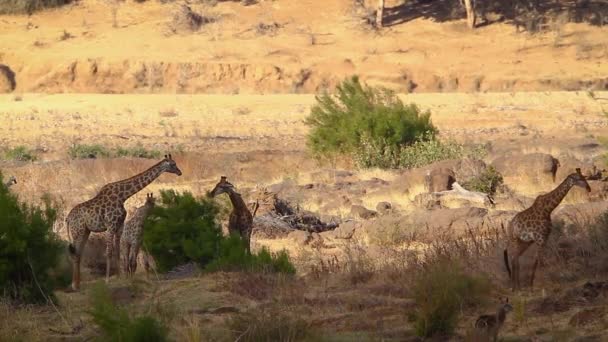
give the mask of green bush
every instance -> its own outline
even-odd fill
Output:
[[[333,96],[326,94],[316,97],[317,104],[312,107],[310,116],[304,122],[312,128],[308,138],[308,145],[314,155],[318,157],[331,157],[337,154],[346,154],[351,156],[361,149],[363,138],[376,145],[388,146],[392,149],[409,145],[420,140],[431,140],[438,130],[431,123],[429,112],[421,113],[416,104],[404,105],[400,99],[389,89],[369,87],[360,83],[358,77],[355,76],[344,81],[337,88],[337,94]]]
[[[161,191],[161,203],[154,208],[144,224],[144,245],[153,256],[160,272],[165,272],[179,265],[192,261],[204,266],[212,261],[216,255],[222,238],[221,229],[215,219],[219,209],[213,200],[206,198],[197,199],[189,192],[179,194],[172,190]]]
[[[417,273],[414,280],[413,293],[417,306],[415,314],[415,327],[417,335],[424,337],[429,337],[435,335],[443,336],[452,334],[456,326],[458,318],[462,308],[471,307],[483,303],[490,292],[490,282],[485,278],[468,275],[456,262],[446,257],[440,257],[434,261],[430,262]]]
[[[45,297],[53,298],[52,289],[66,284],[65,273],[59,267],[62,257],[66,258],[66,248],[54,234],[52,228],[57,213],[46,200],[44,209],[22,203],[5,186],[0,173],[0,228],[0,294],[15,300],[28,303],[43,303],[48,299]]]
[[[498,186],[503,184],[503,176],[492,166],[488,166],[485,171],[478,176],[466,182],[461,185],[467,190],[482,192],[491,195],[495,194]]]
[[[194,261],[203,269],[209,271],[232,271],[277,272],[291,274],[295,273],[295,269],[285,251],[274,256],[264,249],[256,254],[248,255],[245,242],[238,236],[223,237],[220,226],[216,222],[220,210],[215,201],[209,198],[195,198],[188,192],[180,194],[170,190],[161,192],[161,204],[155,207],[144,223],[144,243],[149,252],[154,256],[159,271],[165,272],[185,263]]]
[[[91,295],[92,308],[90,312],[94,323],[101,329],[102,335],[99,341],[134,342],[143,342],[152,341],[157,342],[168,341],[168,329],[160,322],[151,316],[147,315],[132,318],[126,310],[115,305],[112,300],[109,290],[102,282],[96,284],[92,290]]]
[[[71,0],[0,0],[0,14],[15,14],[32,13],[43,9],[57,7],[67,4],[71,2]]]
[[[90,159],[116,157],[130,157],[139,158],[156,159],[161,157],[161,152],[157,150],[148,150],[139,143],[132,147],[119,147],[115,149],[111,149],[99,144],[88,145],[86,144],[78,144],[71,147],[68,152],[71,159]]]
[[[17,147],[10,149],[5,152],[5,158],[9,160],[24,161],[34,161],[38,158],[37,157],[34,151],[31,150],[24,146],[17,146]]]
[[[275,255],[272,254],[265,248],[256,254],[248,255],[246,248],[246,244],[239,236],[229,236],[221,240],[218,253],[215,259],[206,266],[206,271],[248,271],[255,272],[276,273],[295,274],[296,270],[291,262],[287,253],[283,251]]]

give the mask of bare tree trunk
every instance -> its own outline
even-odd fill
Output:
[[[475,28],[476,16],[475,18],[474,0],[464,0],[467,18],[467,24],[470,29],[474,29]]]
[[[378,4],[376,14],[376,26],[377,28],[381,28],[383,25],[383,17],[385,2],[385,0],[378,0]]]

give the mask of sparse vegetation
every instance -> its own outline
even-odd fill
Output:
[[[153,341],[157,342],[168,341],[168,329],[154,317],[149,315],[143,315],[136,317],[132,317],[126,309],[116,306],[113,302],[109,290],[102,282],[96,284],[91,293],[91,304],[92,308],[90,312],[94,323],[100,328],[103,338],[100,340],[117,342],[124,341],[142,342],[149,341]]]
[[[140,144],[130,147],[119,147],[115,149],[111,149],[99,144],[94,144],[90,145],[86,144],[78,144],[71,146],[68,152],[71,159],[94,159],[99,158],[122,157],[144,158],[153,159],[160,158],[162,154],[157,150],[151,150],[147,149]]]
[[[315,334],[309,323],[304,320],[293,308],[276,305],[252,309],[229,320],[228,325],[229,329],[234,332],[234,338],[240,341],[297,341],[314,340]]]
[[[9,160],[20,161],[36,161],[37,157],[35,152],[25,146],[18,146],[7,150],[4,154],[5,159]]]
[[[33,303],[44,303],[53,298],[53,289],[59,286],[66,285],[64,273],[59,267],[67,249],[53,233],[52,228],[56,216],[56,212],[47,201],[44,208],[35,207],[18,201],[17,197],[6,188],[0,174],[0,228],[0,294],[18,302]]]
[[[57,7],[62,6],[71,2],[71,0],[2,0],[0,3],[0,14],[21,14],[26,13],[30,14],[34,12],[49,8]]]
[[[415,327],[417,335],[424,337],[428,337],[437,335],[444,336],[452,334],[455,328],[462,309],[483,303],[490,292],[490,284],[488,280],[482,277],[469,275],[464,270],[457,262],[449,258],[441,256],[434,260],[427,261],[415,275],[412,291],[418,308],[415,313]]]

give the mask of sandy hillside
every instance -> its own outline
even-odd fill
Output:
[[[576,9],[571,1],[560,1],[561,8],[548,4],[543,32],[534,34],[521,33],[509,19],[500,22],[501,15],[489,13],[488,19],[496,21],[472,31],[465,28],[463,9],[449,10],[448,1],[434,1],[427,4],[407,6],[396,0],[387,1],[386,28],[378,32],[361,23],[366,10],[353,5],[352,1],[263,1],[246,7],[238,2],[219,2],[216,6],[192,4],[192,9],[210,21],[194,31],[173,30],[173,13],[178,3],[84,0],[63,8],[36,13],[30,16],[0,16],[0,62],[15,72],[16,92],[199,93],[260,93],[313,92],[330,87],[346,76],[358,74],[371,82],[388,86],[400,92],[440,92],[559,90],[607,89],[608,63],[601,63],[608,58],[607,26],[565,22],[563,16],[593,21],[603,6],[601,2],[582,10]]]

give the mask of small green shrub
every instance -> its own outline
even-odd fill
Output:
[[[6,151],[5,154],[5,158],[9,160],[24,161],[35,161],[37,158],[35,152],[28,148],[24,146],[18,146],[13,148]]]
[[[115,149],[111,149],[99,144],[87,145],[89,144],[78,144],[71,147],[68,152],[71,159],[90,159],[116,157],[128,157],[139,158],[156,159],[161,157],[161,152],[157,150],[148,150],[139,143],[132,147],[119,147]]]
[[[140,144],[135,145],[137,146],[131,147],[119,147],[116,151],[116,156],[121,157],[133,157],[138,158],[157,159],[161,157],[161,152],[157,150],[149,150],[144,147]]]
[[[102,145],[96,144],[91,145],[83,144],[77,144],[72,146],[71,146],[68,152],[70,158],[75,159],[95,159],[101,157],[109,157],[111,153],[109,149],[108,149]]]
[[[432,139],[437,130],[431,123],[429,111],[422,113],[416,105],[404,105],[394,92],[387,89],[365,86],[360,83],[358,77],[355,76],[344,81],[337,88],[337,94],[333,96],[326,94],[316,97],[317,104],[312,107],[310,116],[304,122],[312,128],[308,137],[308,145],[314,155],[318,157],[330,157],[340,154],[352,155],[361,148],[364,138],[377,145],[388,146],[391,150],[414,143],[415,141]]]
[[[494,195],[499,185],[503,184],[503,177],[493,166],[489,166],[478,176],[469,180],[461,185],[466,189],[472,191],[476,191],[485,193],[490,195]]]
[[[295,274],[296,271],[294,266],[291,262],[287,253],[283,251],[275,255],[271,254],[265,247],[256,254],[248,254],[246,248],[246,244],[239,236],[229,236],[221,240],[218,253],[215,259],[206,266],[206,271],[248,271],[253,272],[276,273]]]
[[[141,341],[142,342],[153,341],[157,342],[168,341],[168,329],[160,322],[151,316],[147,315],[132,318],[126,310],[115,305],[112,300],[109,290],[102,282],[96,284],[92,290],[91,295],[92,308],[90,312],[94,323],[102,330],[102,337],[98,340],[103,341],[113,341],[120,342],[124,341],[135,342]]]
[[[0,14],[16,14],[31,13],[48,8],[50,8],[62,6],[71,2],[71,0],[2,0],[0,3]]]
[[[0,295],[22,302],[31,303],[44,303],[49,298],[53,298],[52,292],[56,287],[67,284],[64,269],[59,267],[62,256],[66,256],[66,248],[52,232],[52,227],[56,217],[56,213],[47,200],[44,209],[19,202],[16,196],[7,189],[0,174],[0,224]]]
[[[448,335],[452,334],[456,326],[461,309],[483,303],[490,291],[490,282],[485,278],[472,276],[468,274],[454,261],[446,257],[437,257],[439,258],[428,263],[416,274],[413,286],[413,293],[417,306],[417,310],[414,316],[416,334],[422,337],[429,337],[435,335]]]

